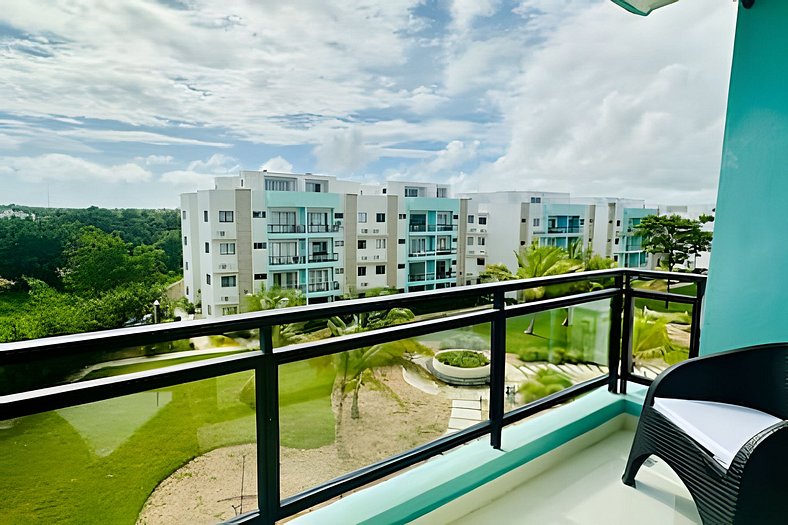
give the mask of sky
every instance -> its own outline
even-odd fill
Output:
[[[683,1],[638,18],[606,0],[296,0],[284,1],[238,0],[30,0],[4,3],[0,15],[0,202],[53,207],[177,207],[180,193],[210,188],[214,176],[236,174],[240,169],[319,173],[368,183],[407,180],[454,183],[456,191],[567,191],[576,196],[615,196],[646,199],[649,203],[714,203],[716,196],[737,3],[718,0]]]

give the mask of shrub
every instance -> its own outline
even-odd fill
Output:
[[[452,351],[439,354],[436,356],[439,361],[444,364],[461,368],[472,368],[481,367],[489,364],[489,359],[481,353],[467,350],[460,350],[458,351]]]
[[[549,395],[560,391],[572,385],[571,380],[565,375],[557,371],[549,369],[539,369],[535,375],[521,384],[519,390],[523,397],[523,402],[528,403],[537,400]]]

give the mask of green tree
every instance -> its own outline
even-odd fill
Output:
[[[712,238],[711,232],[702,231],[702,225],[699,220],[687,219],[675,214],[670,216],[664,215],[660,216],[652,215],[644,217],[635,229],[634,233],[643,237],[643,247],[647,252],[662,256],[662,262],[669,271],[674,271],[675,267],[686,263],[690,257],[695,257],[700,253],[709,249]]]
[[[485,268],[479,275],[479,282],[500,282],[518,279],[504,264],[488,264]]]
[[[244,300],[245,311],[249,312],[301,306],[306,304],[306,297],[300,289],[279,288],[279,287],[267,288],[262,284],[260,291],[246,296]],[[278,325],[273,327],[273,338],[274,346],[278,347],[294,342],[300,342],[308,338],[309,334],[326,327],[326,321],[311,321]]]
[[[572,273],[582,270],[583,266],[581,261],[569,259],[567,252],[560,247],[550,246],[539,246],[535,243],[528,247],[515,252],[518,265],[516,273],[517,278],[523,279]],[[541,299],[546,296],[557,296],[584,290],[584,283],[565,285],[553,285],[548,287],[542,286],[529,289],[523,291],[523,296],[526,301]]]

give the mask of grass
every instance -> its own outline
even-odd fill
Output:
[[[4,523],[134,523],[145,501],[158,483],[193,458],[219,447],[254,442],[256,438],[254,409],[240,400],[240,393],[253,372],[244,372],[176,386],[156,392],[148,392],[18,419],[12,428],[0,430],[0,477],[3,481],[0,515]],[[330,397],[335,374],[331,362],[313,360],[282,366],[280,373],[282,446],[312,449],[334,441],[334,420]],[[118,374],[142,370],[148,363],[103,369],[97,372]],[[219,479],[215,483],[237,482],[237,480]]]

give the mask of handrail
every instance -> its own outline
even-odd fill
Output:
[[[626,269],[611,269],[378,297],[228,316],[220,319],[163,324],[0,344],[0,366],[17,363],[33,363],[45,358],[114,349],[239,330],[259,329],[261,349],[238,354],[213,358],[118,376],[90,380],[0,396],[0,420],[14,418],[253,369],[259,383],[268,387],[256,389],[257,425],[258,491],[261,510],[235,518],[234,523],[251,521],[269,523],[288,517],[489,433],[491,445],[500,449],[502,428],[606,384],[612,392],[626,392],[626,382],[649,383],[648,379],[633,374],[631,349],[634,299],[640,297],[693,304],[690,356],[696,356],[700,329],[700,311],[705,291],[705,276]],[[355,349],[483,323],[491,324],[490,418],[466,429],[365,467],[280,501],[278,459],[279,452],[278,371],[281,365]],[[608,351],[608,373],[505,413],[504,408],[504,364],[506,356],[506,322],[508,318],[564,308],[607,299],[611,300],[610,341]],[[492,304],[449,313],[445,316],[273,349],[272,326],[420,304],[440,300],[475,298],[492,299]],[[518,304],[507,304],[506,294],[542,286],[600,280],[607,287],[597,290]],[[633,288],[631,282],[638,279],[665,279],[698,284],[696,297]]]

